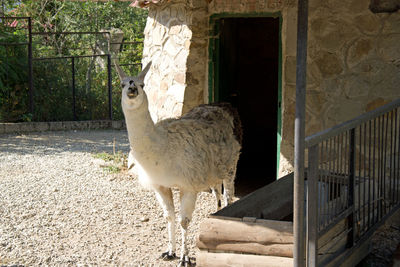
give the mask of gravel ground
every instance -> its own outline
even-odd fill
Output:
[[[162,211],[157,202],[153,192],[145,190],[139,185],[136,177],[129,176],[126,171],[112,174],[101,167],[105,162],[93,156],[99,152],[113,153],[113,149],[127,153],[129,148],[126,131],[101,130],[103,131],[75,131],[4,135],[0,135],[0,266],[176,266],[177,261],[165,262],[159,259],[159,255],[166,249],[167,239],[166,224],[162,216]],[[400,240],[400,219],[381,228],[374,236],[372,252],[359,266],[390,266],[392,254]],[[192,223],[189,228],[188,243],[191,258],[196,255],[195,240],[199,225],[206,216],[215,211],[215,201],[210,193],[200,193],[197,201]],[[180,232],[177,230],[177,249],[179,254]],[[179,192],[174,192],[175,204],[179,209],[177,201]]]
[[[385,267],[390,266],[395,267],[399,267],[399,261],[394,265],[392,261],[393,255],[397,249],[399,255],[400,249],[400,212],[397,212],[394,216],[375,232],[372,238],[371,250],[370,254],[356,267]]]
[[[113,152],[113,145],[117,151],[128,152],[128,139],[125,131],[101,130],[103,131],[73,131],[4,135],[0,135],[0,265],[51,266],[176,266],[177,262],[164,262],[158,259],[160,254],[166,249],[167,239],[166,224],[162,216],[162,211],[157,202],[153,193],[142,188],[135,177],[130,176],[124,171],[117,173],[110,173],[100,166],[103,162],[93,157],[95,152]],[[196,209],[189,230],[188,240],[191,258],[196,255],[195,240],[200,222],[210,213],[215,212],[215,202],[210,193],[201,193],[196,204]],[[178,250],[179,254],[180,231],[177,231]]]

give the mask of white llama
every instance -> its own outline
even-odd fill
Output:
[[[137,77],[130,77],[125,74],[116,61],[115,65],[121,80],[122,90],[122,106],[126,122],[131,149],[130,153],[138,170],[139,180],[142,185],[155,191],[158,200],[164,212],[164,216],[168,223],[168,232],[169,236],[168,251],[162,254],[163,260],[171,260],[175,258],[175,212],[171,188],[178,188],[180,192],[180,213],[179,220],[182,232],[182,243],[180,261],[179,265],[190,265],[186,240],[186,235],[189,223],[191,220],[198,192],[212,190],[217,197],[217,202],[220,203],[218,188],[223,184],[225,206],[231,202],[234,192],[234,180],[241,147],[241,126],[237,114],[229,104],[213,105],[202,105],[195,108],[179,119],[166,119],[155,124],[152,120],[148,108],[148,100],[144,89],[144,78],[152,63],[149,63]]]

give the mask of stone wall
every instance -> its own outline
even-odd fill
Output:
[[[126,125],[124,121],[98,120],[96,121],[68,121],[46,122],[32,122],[10,123],[0,123],[0,134],[20,133],[33,132],[56,131],[84,130],[110,129],[126,130]]]
[[[146,76],[145,87],[149,100],[150,110],[153,120],[158,121],[165,118],[174,117],[181,115],[183,107],[186,82],[187,59],[189,52],[192,36],[192,32],[189,27],[191,20],[191,8],[184,0],[160,5],[153,5],[149,7],[149,12],[144,34],[145,34],[143,57],[143,65],[146,65],[151,59],[152,63],[151,69]]]
[[[307,84],[306,127],[306,136],[346,121],[400,97],[400,51],[399,47],[400,39],[400,12],[379,14],[372,13],[369,8],[370,0],[358,0],[346,1],[332,0],[328,1],[310,0],[309,5],[309,26]],[[282,137],[279,174],[281,176],[293,170],[294,128],[295,103],[296,59],[296,44],[297,16],[296,1],[272,0],[214,0],[210,6],[210,13],[236,13],[251,14],[255,12],[269,12],[280,11],[282,16],[282,66],[283,70],[282,81]]]
[[[369,7],[372,12],[377,13],[390,12],[394,12],[400,10],[400,1],[398,0],[370,0],[370,5]]]
[[[372,13],[369,8],[370,0],[341,1],[337,0],[325,1],[311,0],[309,6],[308,73],[307,78],[306,135],[310,135],[351,119],[400,97],[400,51],[399,47],[400,39],[400,12],[395,13],[377,14]],[[286,58],[286,93],[283,99],[293,107],[295,103],[295,55],[289,54]],[[283,142],[291,145],[283,145],[283,155],[289,155],[289,162],[292,162],[293,136],[289,136],[289,140]],[[284,127],[292,127],[294,110],[284,110],[287,122]]]
[[[151,116],[155,122],[162,119],[179,116],[196,106],[206,102],[208,90],[205,90],[207,83],[206,77],[208,60],[207,56],[208,34],[207,3],[203,0],[177,0],[172,2],[167,1],[161,4],[150,6],[145,31],[145,37],[143,55],[143,65],[152,60],[152,66],[149,73],[146,77],[146,89],[149,99]]]
[[[306,136],[336,125],[400,97],[399,85],[400,81],[400,12],[373,14],[369,8],[370,0],[352,0],[348,1],[332,0],[325,1],[309,0],[309,32],[307,77]],[[280,12],[282,19],[282,135],[279,175],[285,175],[293,170],[295,94],[297,11],[295,0],[213,0],[208,6],[204,0],[176,0],[160,5],[150,6],[145,34],[144,63],[152,59],[153,65],[147,78],[146,89],[148,93],[154,120],[181,115],[192,107],[207,101],[209,24],[210,15],[221,13],[253,15]]]
[[[399,85],[400,81],[400,12],[389,14],[374,14],[369,9],[369,0],[348,1],[346,4],[342,1],[329,1],[321,7],[319,0],[312,0],[310,4],[310,22],[308,70],[308,81],[309,119],[311,123],[307,128],[308,134],[328,128],[371,110],[400,97]]]
[[[206,5],[205,1],[197,0],[190,1],[182,0],[178,0],[149,6],[149,13],[146,25],[143,58],[144,66],[151,60],[152,66],[146,78],[146,91],[149,98],[151,116],[155,122],[166,118],[179,116],[198,105],[204,103],[205,96],[204,95],[206,83],[207,41],[207,35]]]
[[[202,0],[191,0],[192,14],[192,19],[190,27],[192,31],[192,38],[187,64],[186,80],[187,86],[185,92],[183,111],[185,113],[194,107],[200,104],[207,103],[208,101],[208,53],[209,33],[207,5],[206,1]]]

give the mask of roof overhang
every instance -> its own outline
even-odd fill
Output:
[[[151,5],[157,4],[161,4],[167,2],[173,2],[173,0],[134,0],[130,6],[134,7],[145,8]],[[213,0],[204,0],[208,3],[209,3]]]
[[[164,2],[169,2],[172,0],[134,0],[130,6],[135,7],[144,8],[149,6],[150,5],[156,4],[160,4]]]
[[[370,4],[369,7],[372,12],[377,13],[391,13],[400,10],[400,0],[370,0]],[[165,2],[171,2],[175,0],[113,0],[115,2],[132,2],[130,5],[131,7],[146,8],[151,5],[161,4]],[[70,0],[73,1],[80,1],[107,2],[112,0],[72,0]],[[211,0],[204,0],[209,3],[213,1]]]

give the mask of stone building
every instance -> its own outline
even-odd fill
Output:
[[[297,0],[138,0],[131,5],[148,8],[149,12],[145,32],[143,63],[152,62],[152,66],[146,78],[146,89],[148,93],[152,116],[155,121],[169,117],[179,116],[199,104],[220,101],[229,101],[238,108],[244,125],[244,146],[238,169],[238,183],[245,183],[257,186],[270,182],[293,170],[296,63]],[[307,75],[306,136],[346,121],[400,97],[400,14],[398,1],[358,0],[341,1],[337,0],[309,0],[309,11]]]

